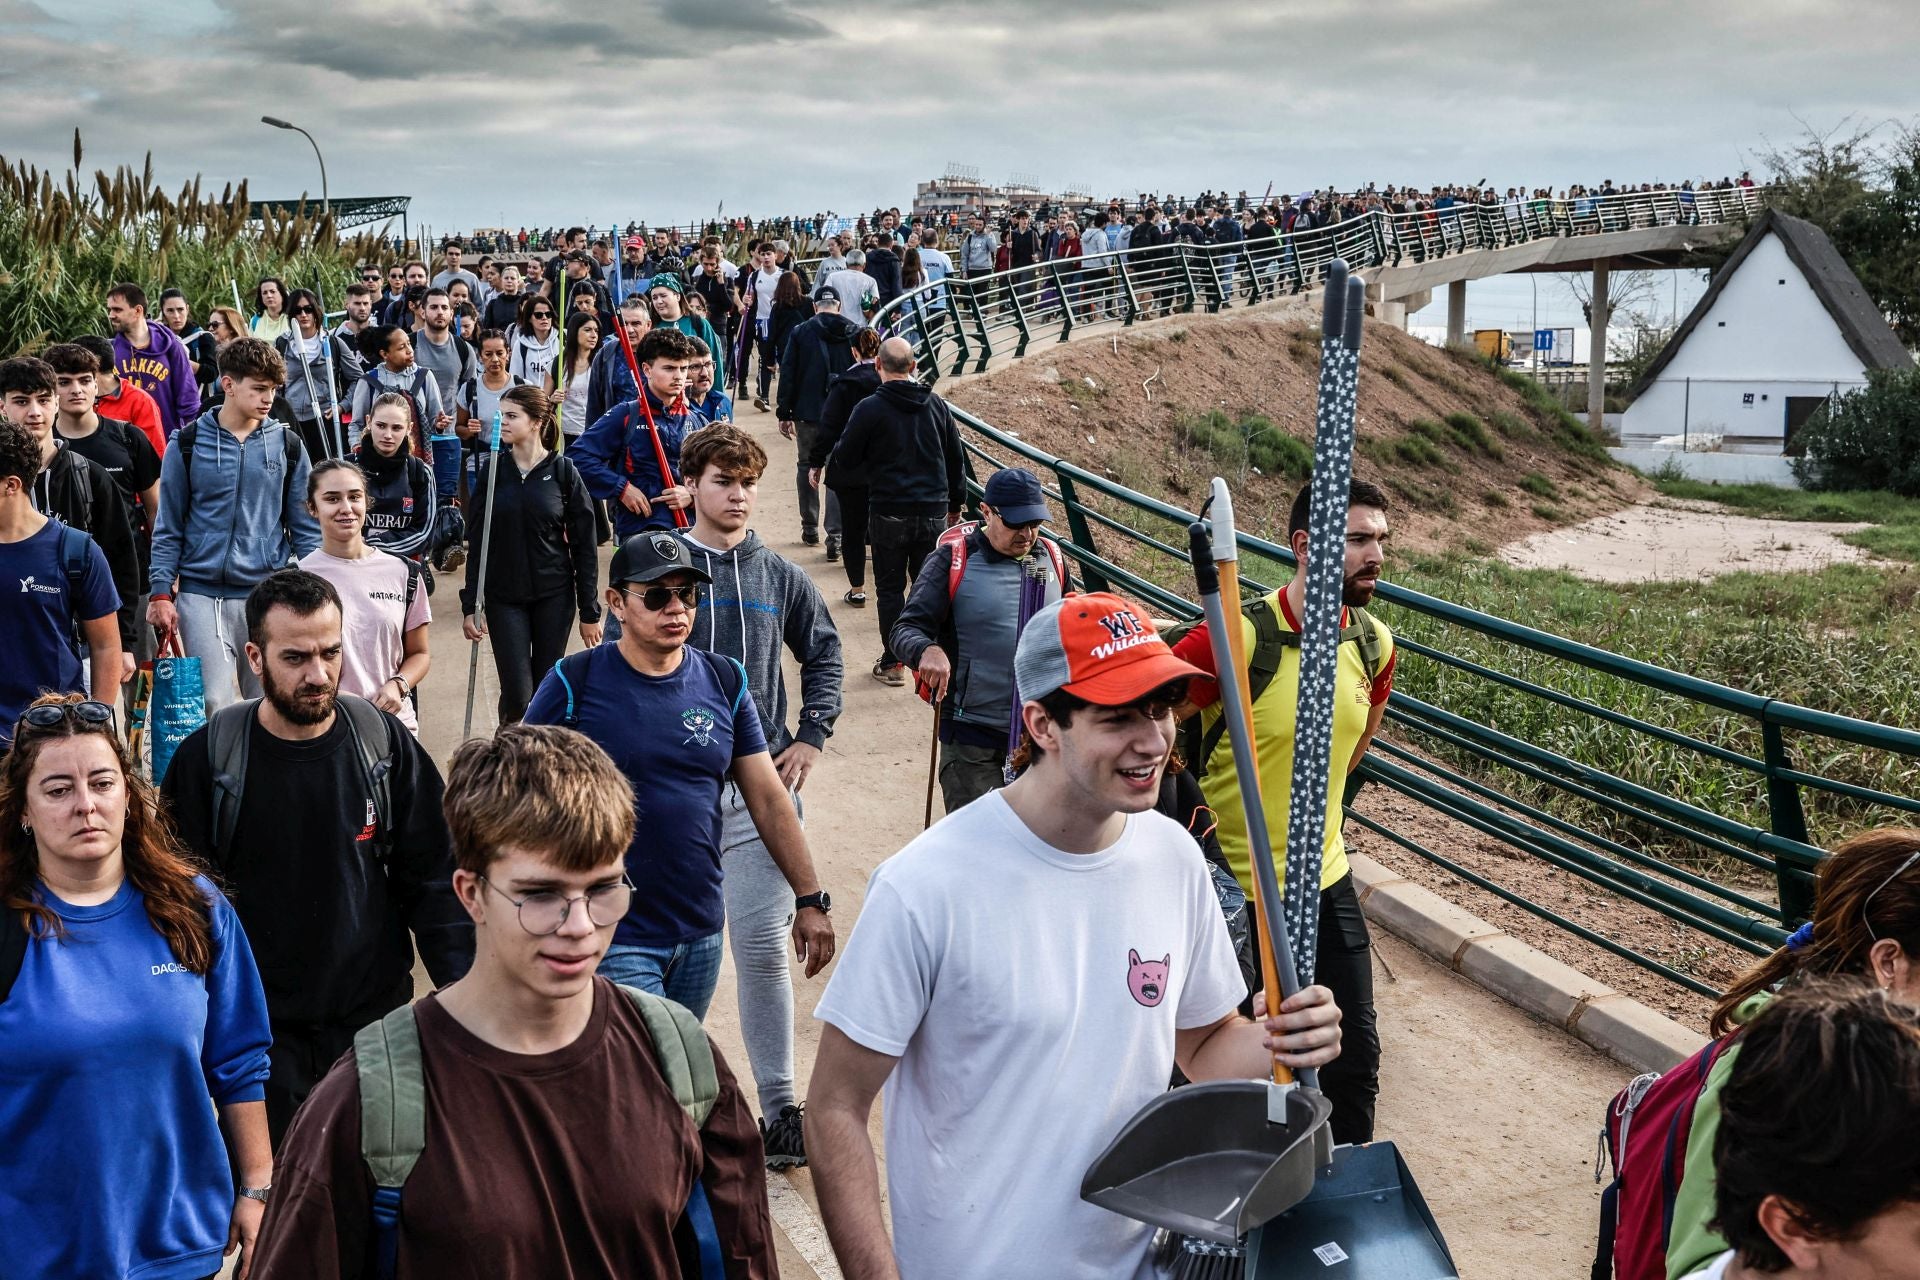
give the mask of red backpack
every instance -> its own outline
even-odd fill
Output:
[[[978,528],[978,522],[967,521],[944,530],[936,542],[936,548],[949,547],[952,551],[948,575],[948,599],[954,598],[964,574],[970,553],[968,536]],[[1046,537],[1036,539],[1036,546],[1045,550],[1063,593],[1068,586],[1068,574],[1063,555],[1057,543]]]
[[[1667,1280],[1666,1254],[1672,1230],[1674,1206],[1681,1183],[1694,1113],[1713,1067],[1737,1035],[1718,1038],[1665,1073],[1647,1073],[1635,1078],[1612,1100],[1604,1119],[1594,1181],[1600,1182],[1609,1158],[1615,1175],[1602,1196],[1598,1243],[1591,1273],[1592,1280]]]

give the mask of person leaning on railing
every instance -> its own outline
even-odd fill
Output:
[[[1888,827],[1861,833],[1842,843],[1819,866],[1812,919],[1794,932],[1786,944],[1743,973],[1728,988],[1713,1011],[1709,1031],[1715,1038],[1734,1036],[1780,993],[1802,982],[1826,978],[1863,977],[1905,1004],[1920,1004],[1920,827]],[[1718,1055],[1695,1104],[1678,1194],[1673,1203],[1666,1256],[1670,1280],[1689,1275],[1728,1247],[1713,1222],[1715,1215],[1714,1149],[1721,1118],[1721,1095],[1741,1049],[1738,1040]]]

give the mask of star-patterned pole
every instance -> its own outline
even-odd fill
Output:
[[[1298,693],[1287,834],[1283,904],[1286,928],[1302,983],[1312,983],[1315,967],[1327,797],[1333,780],[1332,741],[1349,498],[1356,430],[1357,392],[1364,286],[1339,258],[1329,264],[1324,295],[1322,343],[1301,631]]]

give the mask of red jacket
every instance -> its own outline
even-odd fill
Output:
[[[96,412],[101,416],[128,422],[147,436],[157,454],[164,455],[167,443],[158,406],[148,393],[121,378],[116,392],[111,396],[102,395],[96,400]]]

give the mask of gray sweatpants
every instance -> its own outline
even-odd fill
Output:
[[[723,788],[721,848],[727,937],[734,963],[742,1036],[756,1083],[761,1113],[770,1119],[796,1100],[794,1082],[794,1003],[789,961],[795,895],[758,833],[738,788],[730,781]],[[795,794],[795,808],[804,821],[804,806]]]
[[[207,716],[240,700],[262,696],[262,689],[247,660],[244,649],[247,641],[244,598],[227,599],[181,592],[174,601],[179,621],[179,641],[186,655],[200,660]]]

